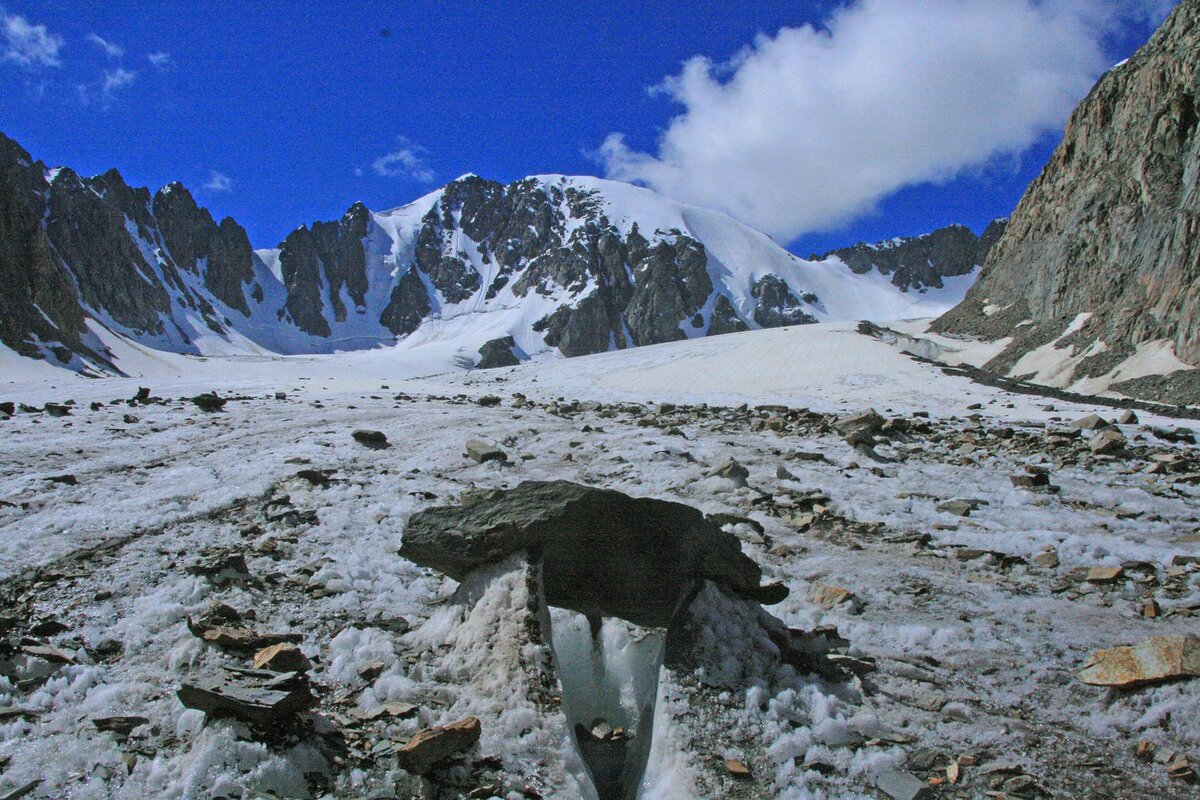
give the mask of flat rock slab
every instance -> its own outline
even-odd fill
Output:
[[[695,508],[675,502],[628,496],[620,492],[560,481],[523,483],[513,489],[477,492],[461,505],[431,508],[412,516],[406,529],[400,554],[414,562],[438,570],[461,582],[473,570],[523,552],[542,563],[547,603],[595,617],[616,616],[642,626],[666,627],[681,600],[706,578],[747,596],[757,596],[761,572],[757,564],[742,553],[737,537],[723,531]]]
[[[247,722],[262,725],[276,725],[286,722],[299,713],[313,706],[317,702],[305,680],[295,673],[278,673],[262,670],[228,670],[228,675],[213,675],[184,683],[176,694],[184,706],[203,711],[206,715],[231,716]]]
[[[475,717],[468,717],[462,720],[443,726],[428,728],[419,732],[396,752],[399,767],[409,772],[420,775],[427,773],[435,764],[456,753],[468,750],[479,740],[481,733],[481,721]]]
[[[1089,685],[1128,688],[1188,677],[1200,677],[1200,637],[1184,635],[1151,637],[1134,646],[1099,650],[1093,653],[1078,676],[1082,682]]]

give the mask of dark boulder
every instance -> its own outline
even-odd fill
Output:
[[[678,503],[648,498],[634,498],[619,492],[558,481],[522,483],[514,489],[485,491],[468,496],[463,505],[432,508],[416,514],[409,520],[400,554],[461,581],[474,570],[523,551],[541,562],[547,603],[595,617],[615,616],[643,626],[663,627],[705,578],[752,598],[758,596],[761,570],[741,551],[738,539],[704,518],[699,510]]]

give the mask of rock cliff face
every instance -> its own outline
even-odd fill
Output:
[[[178,183],[169,185],[152,197],[146,189],[129,187],[115,169],[93,178],[83,178],[68,168],[49,170],[13,141],[0,136],[0,343],[26,356],[46,358],[77,370],[116,371],[107,347],[88,324],[88,319],[116,333],[179,352],[199,352],[193,340],[208,333],[227,334],[231,325],[223,314],[230,309],[249,315],[248,292],[253,292],[255,258],[244,230],[229,218],[217,224]]]
[[[892,283],[902,289],[908,290],[943,287],[943,278],[966,275],[984,264],[990,250],[1003,234],[1008,220],[998,219],[988,225],[981,235],[977,236],[967,227],[960,225],[951,225],[917,237],[901,237],[873,244],[861,243],[829,252],[822,256],[810,256],[811,260],[826,260],[832,257],[838,258],[857,274],[865,274],[874,271],[890,276]]]
[[[19,353],[90,373],[121,370],[110,344],[126,339],[161,350],[195,354],[332,352],[385,346],[436,343],[456,366],[501,366],[554,352],[573,356],[758,328],[853,319],[932,315],[962,296],[930,306],[925,285],[940,286],[940,276],[965,274],[977,244],[967,231],[959,252],[936,237],[920,252],[921,268],[890,250],[884,259],[812,262],[797,258],[766,237],[719,213],[676,203],[642,188],[588,177],[536,176],[505,185],[469,174],[406,206],[376,213],[355,202],[339,220],[299,226],[276,249],[253,251],[243,229],[230,218],[218,222],[177,182],[155,193],[129,186],[115,170],[90,179],[36,162],[13,141],[0,137],[1,276],[8,278],[0,291],[0,342]],[[950,250],[958,260],[945,268],[932,262]]]
[[[1012,336],[1014,341],[985,367],[998,372],[1044,380],[1034,362],[1055,361],[1063,383],[1102,376],[1139,378],[1131,364],[1114,373],[1141,346],[1156,341],[1169,343],[1177,357],[1190,364],[1200,363],[1200,136],[1196,135],[1200,100],[1200,0],[1183,0],[1151,40],[1127,62],[1107,72],[1071,117],[1062,142],[1039,177],[1031,184],[967,299],[936,322],[935,331],[997,340]],[[1023,359],[1036,350],[1038,358]]]

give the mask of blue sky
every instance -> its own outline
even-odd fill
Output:
[[[1046,53],[984,56],[971,95],[1012,106],[1020,122],[998,144],[986,140],[996,123],[985,119],[968,143],[937,138],[963,120],[937,103],[929,72],[907,71],[906,43],[878,49],[874,42],[897,28],[897,9],[909,9],[920,41],[932,27],[918,15],[951,0],[866,0],[856,3],[814,2],[703,2],[571,3],[288,3],[283,11],[247,3],[155,3],[0,2],[3,12],[0,129],[50,165],[68,165],[87,175],[116,166],[132,184],[156,187],[181,179],[216,216],[231,215],[246,227],[255,246],[272,246],[298,224],[338,217],[355,199],[377,209],[400,205],[467,171],[502,181],[545,172],[601,174],[637,180],[691,202],[739,196],[723,208],[771,233],[801,255],[858,240],[917,233],[956,221],[978,228],[1010,211],[1055,144],[1066,113],[1100,71],[1143,43],[1164,13],[1164,2],[1126,0],[1135,12],[1080,14],[1043,36],[1037,25],[1059,25],[1039,10],[1042,5],[1087,6],[1090,0],[964,0],[983,15],[1011,5],[1006,18],[956,20],[953,36],[931,31],[913,52],[937,54],[967,26],[1013,26],[1013,41],[1047,40]],[[876,75],[894,76],[897,109],[881,114],[882,131],[861,139],[863,127],[875,127],[877,100],[828,101],[828,115],[811,95],[796,97],[790,82],[815,94],[825,80],[872,86]],[[989,84],[1013,84],[1039,58],[1038,68],[1060,80],[1054,95],[1005,96]],[[947,164],[919,156],[907,170],[857,169],[872,158],[907,162],[913,149],[963,149]],[[734,127],[755,133],[727,143],[728,163],[707,168],[708,143]],[[696,55],[712,60],[688,81],[660,87]],[[832,25],[836,35],[784,36],[805,24]],[[817,184],[804,160],[817,158],[831,171]],[[903,114],[915,106],[931,133],[911,128]],[[1065,61],[1058,53],[1069,46],[1083,54]],[[865,63],[854,75],[833,64]],[[980,107],[971,118],[1008,112]],[[947,51],[947,69],[963,55]],[[895,60],[876,62],[879,49]]]

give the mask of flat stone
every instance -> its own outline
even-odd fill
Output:
[[[935,796],[927,783],[908,773],[897,770],[885,770],[875,777],[875,787],[894,800],[929,800]]]
[[[810,587],[807,597],[810,602],[827,610],[831,610],[843,604],[847,603],[857,606],[860,602],[854,593],[844,588],[822,583],[814,583]]]
[[[176,694],[184,706],[202,711],[207,715],[230,716],[255,724],[270,725],[286,722],[297,714],[315,705],[317,700],[301,677],[294,673],[280,673],[250,670],[230,670],[231,675],[213,675],[184,683]]]
[[[1117,566],[1097,566],[1088,569],[1085,580],[1090,583],[1101,584],[1106,584],[1116,582],[1124,577],[1124,571],[1123,567]]]
[[[399,554],[417,563],[438,570],[459,581],[476,569],[522,552],[540,554],[547,603],[593,617],[616,616],[642,626],[667,627],[679,602],[705,578],[750,598],[759,592],[761,569],[741,551],[740,541],[689,505],[650,498],[635,498],[613,490],[589,487],[564,481],[549,482],[523,482],[513,489],[472,492],[461,505],[427,509],[410,517]]]
[[[502,449],[478,440],[470,440],[466,442],[466,457],[478,463],[483,463],[494,461],[505,463],[508,461],[508,456]]]
[[[260,649],[255,655],[252,668],[280,672],[296,672],[301,673],[309,671],[312,667],[311,663],[295,644],[287,642],[282,642]]]
[[[1093,653],[1078,675],[1081,682],[1091,685],[1129,688],[1189,677],[1200,677],[1200,637],[1187,635],[1150,637],[1136,645],[1099,650]]]
[[[745,780],[752,778],[751,770],[740,759],[730,759],[724,760],[724,766],[727,774],[736,779]]]
[[[1080,419],[1076,420],[1070,424],[1071,428],[1082,430],[1098,430],[1112,427],[1111,424],[1096,414],[1090,414]]]
[[[413,774],[424,775],[437,763],[450,756],[471,749],[479,739],[481,734],[481,721],[475,717],[469,717],[445,726],[427,728],[419,732],[396,752],[398,765],[403,769]]]

